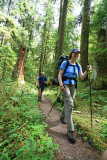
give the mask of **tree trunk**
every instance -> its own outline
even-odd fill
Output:
[[[95,78],[96,78],[93,84],[93,88],[96,89],[107,89],[107,77],[106,79],[107,75],[107,56],[106,54],[107,50],[106,52],[107,44],[107,30],[103,29],[100,29],[98,33],[98,36],[97,43],[98,41],[97,46],[97,50],[95,58],[96,66],[96,73],[97,73]],[[100,51],[99,53],[98,51],[98,49]],[[93,76],[92,78],[94,79]]]
[[[55,53],[55,61],[57,61],[58,47],[59,39],[59,35],[61,27],[61,23],[62,15],[62,6],[63,0],[61,0],[60,3],[60,13],[59,20],[58,33],[58,38],[56,42]]]
[[[45,47],[45,42],[46,38],[45,40],[46,36],[45,38],[46,30],[46,21],[44,24],[42,37],[42,41],[41,54],[40,61],[39,65],[40,63],[39,70],[39,75],[42,74],[40,73],[44,71],[44,65],[43,67],[44,63],[44,59],[45,49],[46,45]],[[46,13],[46,15],[47,15],[47,14]]]
[[[43,55],[43,39],[42,42],[42,46],[40,59],[40,63],[38,64],[40,64],[39,69],[39,75],[40,75],[42,71],[42,67]]]
[[[107,25],[106,27],[106,49],[107,47]]]
[[[55,66],[54,69],[55,67],[54,71],[54,75],[56,78],[58,73],[57,72],[58,65],[57,67],[57,61],[59,56],[63,54],[64,42],[65,31],[66,25],[67,10],[68,4],[68,0],[64,0],[63,6],[64,7],[60,9],[60,13],[61,11],[60,15],[59,28],[58,32],[60,33],[58,33],[59,35],[58,45],[57,48],[58,46],[57,51],[55,55]]]
[[[82,23],[81,38],[80,50],[81,52],[80,63],[82,67],[84,73],[87,63],[88,65],[88,45],[89,41],[88,43],[89,39],[89,26],[90,18],[90,14],[91,0],[84,0],[84,5],[82,19]]]
[[[6,62],[6,58],[5,58],[3,66],[3,72],[2,70],[1,80],[4,80],[5,78],[6,66],[7,66]]]
[[[64,40],[65,32],[66,24],[67,10],[68,4],[68,0],[64,0],[63,7],[63,9],[61,19],[61,25],[59,31],[59,39],[58,50],[58,54],[57,59],[61,54],[62,56],[64,45]]]
[[[24,81],[24,76],[25,72],[24,69],[24,65],[26,54],[26,49],[21,45],[20,44],[19,54],[18,55],[16,64],[12,75],[12,78]]]
[[[96,54],[96,60],[98,68],[97,69],[97,77],[99,77],[99,78],[107,74],[107,57],[105,47],[106,49],[107,45],[106,39],[107,37],[106,36],[107,32],[106,34],[107,31],[105,29],[101,29],[98,34],[98,41],[97,39],[98,43],[97,46],[98,48],[102,48],[103,53],[102,51],[101,54],[97,53]]]

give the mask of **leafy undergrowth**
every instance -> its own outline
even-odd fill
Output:
[[[90,102],[90,87],[87,81],[83,83],[79,82],[76,96],[74,103],[75,105],[74,110],[79,111],[81,111],[81,114],[75,113],[73,113],[74,124],[76,129],[77,129],[79,134],[83,137],[84,141],[88,141],[90,140],[92,141],[91,145],[92,145],[97,149],[99,149],[102,153],[107,147],[107,108],[106,104],[107,100],[106,99],[107,91],[105,90],[100,90],[98,91],[91,89],[92,99],[92,128],[91,125],[91,121]],[[59,87],[52,86],[48,88],[45,94],[47,96],[52,100],[52,103],[57,102],[56,104],[55,105],[56,108],[61,111],[63,107],[63,101],[61,96],[59,96],[60,92]],[[56,100],[57,98],[57,101]]]
[[[24,87],[19,88],[18,83],[12,83],[14,82],[3,85],[5,84],[0,84],[0,114],[0,160],[8,160],[12,159],[17,160],[21,159],[26,160],[34,159],[43,160],[47,159],[51,160],[54,159],[54,151],[58,149],[58,145],[54,142],[53,142],[51,136],[50,138],[48,134],[46,131],[47,124],[43,122],[42,118],[42,114],[38,108],[39,103],[37,101],[37,93],[33,88],[35,87],[29,84],[24,85]]]

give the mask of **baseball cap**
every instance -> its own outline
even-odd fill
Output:
[[[78,52],[80,53],[81,52],[77,49],[75,48],[71,50],[71,53]]]

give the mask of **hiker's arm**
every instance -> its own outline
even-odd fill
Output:
[[[47,78],[44,79],[46,80],[42,81],[46,84],[47,84]]]
[[[46,84],[47,84],[47,81],[42,81]]]
[[[81,80],[85,80],[83,79],[87,76],[88,72],[86,70],[84,73],[81,71],[80,70],[79,75]]]
[[[64,70],[62,69],[61,68],[58,75],[58,79],[61,91],[65,90],[65,88],[62,81],[62,77]]]
[[[62,77],[64,70],[62,69],[60,69],[58,76],[59,85],[62,86],[63,86]]]
[[[42,81],[46,84],[47,84],[47,81]]]
[[[86,70],[84,73],[81,71],[79,73],[80,79],[83,80],[84,80],[87,75],[89,70],[91,70],[91,65],[87,65]]]
[[[39,86],[39,79],[38,81],[38,88]]]

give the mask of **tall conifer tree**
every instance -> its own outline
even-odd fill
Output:
[[[82,25],[81,36],[81,40],[80,49],[81,53],[80,62],[82,66],[83,71],[85,71],[86,66],[88,63],[88,50],[89,36],[89,26],[90,18],[90,14],[91,0],[84,0],[84,5],[82,19]]]

